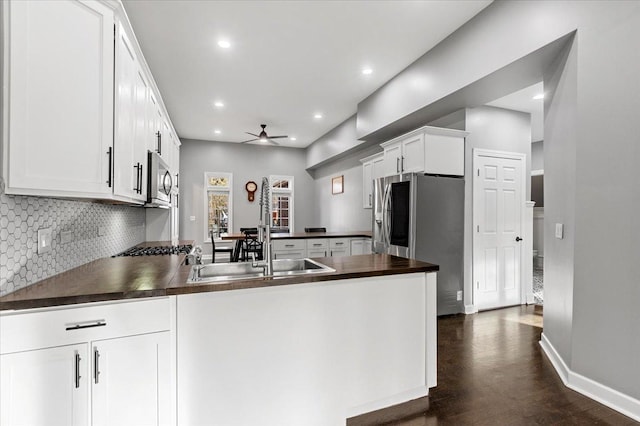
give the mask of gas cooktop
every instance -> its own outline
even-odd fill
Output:
[[[188,244],[186,245],[167,246],[145,247],[134,247],[127,250],[111,257],[134,256],[142,256],[163,255],[167,255],[188,254],[191,250],[193,246]]]

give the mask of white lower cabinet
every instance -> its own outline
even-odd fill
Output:
[[[306,240],[304,239],[286,239],[282,240],[278,240],[272,241],[273,259],[298,259],[307,257]]]
[[[329,240],[329,252],[331,257],[337,257],[350,256],[350,238],[333,238]]]
[[[91,356],[92,360],[92,426],[127,425],[160,425],[169,423],[171,402],[170,382],[169,332],[163,332],[92,342]]]
[[[5,354],[0,355],[0,424],[8,426],[19,425],[36,426],[40,425],[61,426],[73,426],[88,425],[89,391],[89,364],[88,347],[86,343]]]
[[[174,384],[171,351],[169,298],[109,304],[76,305],[67,309],[37,310],[5,314],[0,319],[0,373],[0,426],[26,425],[96,425],[172,425],[175,405],[172,388]]]
[[[307,257],[311,258],[318,257],[324,257],[328,256],[328,239],[319,239],[315,238],[306,240],[307,250]]]
[[[351,255],[356,255],[371,254],[372,250],[371,249],[371,238],[363,238],[361,239],[352,239],[350,243],[350,247]]]

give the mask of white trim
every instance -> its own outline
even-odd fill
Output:
[[[472,153],[472,215],[471,268],[471,284],[473,303],[474,309],[478,309],[476,297],[475,272],[475,264],[474,259],[476,254],[475,252],[476,234],[475,230],[478,224],[477,221],[475,201],[476,197],[476,172],[477,162],[479,157],[487,157],[516,160],[521,162],[521,187],[522,205],[520,217],[520,229],[521,235],[526,236],[525,230],[527,210],[526,205],[526,185],[527,181],[526,170],[526,154],[522,153],[483,149],[479,148],[473,148]],[[527,295],[527,291],[523,277],[525,265],[523,259],[523,255],[525,251],[523,245],[521,245],[520,254],[520,304],[526,304],[528,299]],[[531,231],[530,235],[532,239],[533,234]]]
[[[535,170],[531,170],[530,176],[539,176],[544,175],[544,169],[539,169]]]
[[[228,226],[229,232],[233,232],[233,173],[229,172],[204,172],[203,183],[203,221],[204,233],[203,244],[211,240],[208,230],[208,192],[210,191],[228,192],[229,198],[229,222]],[[228,187],[220,187],[210,186],[207,179],[211,176],[216,176],[227,177],[229,181]],[[215,241],[222,241],[219,239]]]
[[[294,176],[286,175],[269,175],[269,184],[270,186],[269,191],[272,198],[268,201],[270,221],[273,219],[273,204],[272,200],[274,194],[280,194],[289,196],[289,223],[288,227],[290,233],[294,232],[295,203],[294,191],[295,187]],[[273,182],[277,180],[287,180],[289,183],[289,188],[273,188]],[[269,227],[273,226],[270,222]]]
[[[542,332],[540,344],[543,351],[554,367],[564,384],[569,388],[603,404],[637,421],[640,421],[640,400],[636,399],[573,371],[568,367],[546,336]]]
[[[467,314],[473,314],[478,313],[478,309],[477,308],[474,304],[469,304],[471,305],[465,305],[464,308],[464,313]]]
[[[369,402],[365,404],[347,408],[346,413],[346,418],[357,416],[366,413],[378,410],[396,405],[419,398],[426,396],[429,394],[428,390],[426,386],[419,386],[419,387],[412,389],[378,400]]]

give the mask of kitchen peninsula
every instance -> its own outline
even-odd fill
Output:
[[[0,324],[2,340],[2,413],[10,419],[42,420],[56,412],[75,416],[78,409],[104,416],[114,425],[135,411],[158,417],[158,424],[345,424],[346,418],[427,395],[436,382],[436,265],[379,254],[315,259],[336,271],[324,274],[276,278],[265,277],[216,283],[186,284],[190,266],[180,265],[183,255],[136,258],[109,258],[101,259],[0,298]],[[35,380],[48,395],[60,395],[45,405],[32,401],[39,393],[28,390],[26,382],[16,388],[3,378],[28,371],[30,361],[47,366],[46,355],[63,360],[57,372]],[[148,374],[129,379],[126,359],[133,359],[137,369]],[[112,389],[129,389],[128,395],[110,395],[103,388],[106,381]],[[67,373],[79,378],[75,380],[54,380]],[[41,413],[19,407],[41,407]],[[17,397],[25,398],[21,404],[12,403]]]

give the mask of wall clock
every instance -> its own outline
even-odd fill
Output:
[[[245,188],[248,193],[248,199],[249,203],[254,201],[254,196],[255,192],[257,189],[257,184],[253,181],[248,181],[245,186]]]

